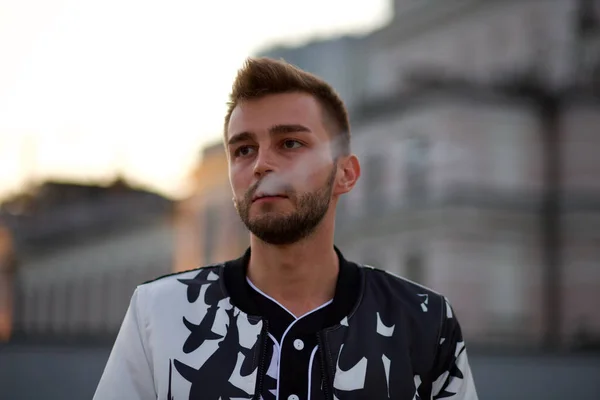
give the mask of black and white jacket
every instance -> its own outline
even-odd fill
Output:
[[[273,398],[294,400],[427,399],[476,400],[477,396],[459,323],[447,299],[434,291],[381,270],[347,261],[339,252],[340,272],[334,299],[327,308],[324,325],[316,333],[314,351],[309,353],[307,389],[301,396],[279,393],[273,370],[277,365],[267,319],[260,314],[246,280],[246,268],[250,250],[241,259],[162,277],[137,287],[95,394],[94,400],[126,399],[130,400],[263,399],[268,385],[273,385]]]

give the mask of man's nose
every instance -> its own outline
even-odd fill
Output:
[[[275,167],[274,162],[272,155],[270,151],[266,149],[264,150],[260,149],[257,156],[255,160],[254,169],[254,173],[255,177],[260,178],[269,173],[274,171]]]

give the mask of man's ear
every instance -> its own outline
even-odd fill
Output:
[[[361,173],[361,167],[357,156],[353,154],[342,157],[338,161],[338,170],[333,194],[338,195],[349,192],[356,185]]]

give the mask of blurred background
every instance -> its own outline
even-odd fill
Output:
[[[350,110],[354,152],[360,156],[364,173],[357,187],[339,203],[336,243],[349,259],[384,268],[442,292],[450,298],[462,323],[480,399],[600,399],[600,39],[600,0],[517,0],[223,1],[219,2],[115,0],[4,0],[0,1],[0,371],[1,399],[91,399],[135,286],[158,276],[236,257],[248,246],[248,235],[232,205],[224,150],[221,141],[225,102],[236,71],[249,54],[281,58],[326,79],[337,89]]]

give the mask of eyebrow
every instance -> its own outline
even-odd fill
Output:
[[[308,132],[312,131],[304,125],[296,124],[280,124],[272,126],[269,130],[270,135],[272,136],[291,133]],[[251,132],[246,131],[235,134],[228,141],[228,145],[233,145],[240,142],[250,140],[255,138],[255,134]]]
[[[286,133],[310,132],[311,132],[310,129],[302,125],[298,124],[288,124],[286,125],[275,125],[271,127],[269,131],[271,135]]]

